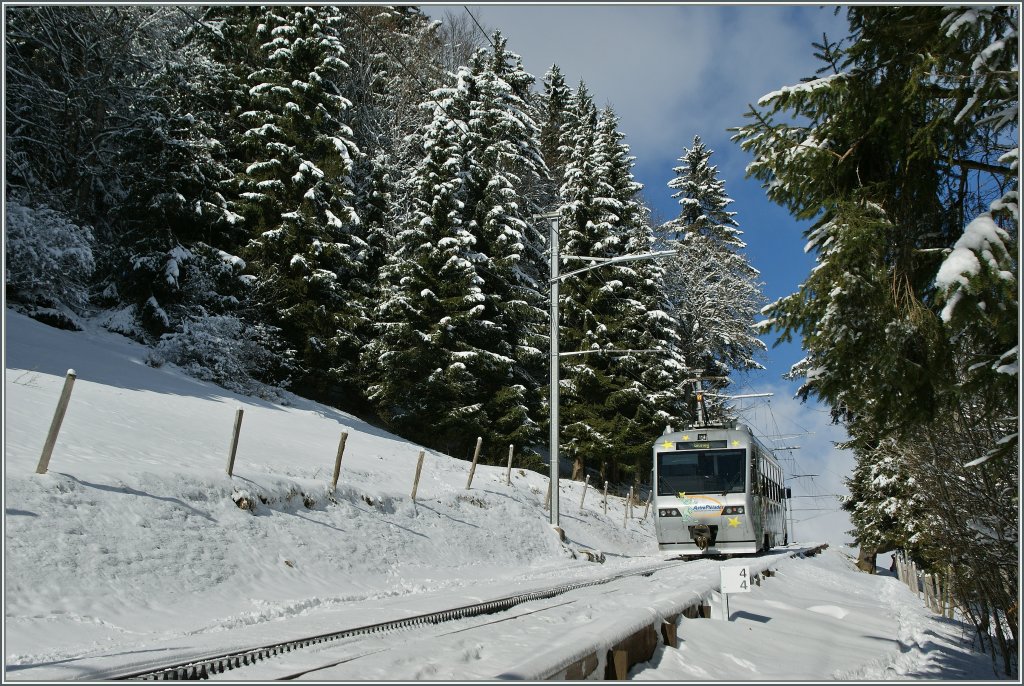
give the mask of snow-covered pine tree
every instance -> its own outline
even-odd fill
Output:
[[[502,362],[492,370],[491,378],[480,385],[484,395],[493,391],[495,400],[482,398],[496,446],[514,442],[525,447],[536,442],[541,404],[537,380],[544,377],[543,328],[546,317],[544,295],[541,291],[544,237],[538,232],[533,217],[540,211],[539,196],[547,173],[539,148],[539,131],[530,113],[529,96],[534,77],[524,71],[519,56],[508,50],[506,39],[497,31],[491,38],[492,49],[478,51],[470,65],[476,87],[467,126],[469,171],[465,211],[470,229],[477,238],[477,247],[487,264],[478,271],[484,282],[485,315],[495,328],[473,345],[494,355]]]
[[[563,129],[572,92],[566,84],[560,69],[557,64],[551,67],[544,77],[542,92],[535,96],[534,101],[535,117],[540,126],[540,146],[541,154],[550,173],[550,189],[545,195],[545,207],[557,204],[558,190],[564,177],[565,169],[562,146]]]
[[[374,382],[370,390],[381,414],[396,428],[427,443],[459,455],[482,434],[490,447],[512,443],[526,447],[536,438],[538,406],[536,375],[542,361],[537,340],[544,313],[536,272],[542,249],[530,218],[535,211],[529,192],[543,172],[536,130],[525,101],[532,78],[523,71],[518,57],[507,51],[504,38],[495,34],[493,51],[478,51],[468,67],[460,69],[452,86],[436,90],[424,106],[433,110],[433,120],[419,138],[426,155],[414,174],[413,211],[398,239],[394,259],[384,271],[388,278],[380,312],[385,322],[364,359]]]
[[[469,69],[459,70],[455,87],[436,92],[424,106],[432,109],[432,120],[417,137],[425,155],[412,176],[412,213],[396,237],[392,257],[382,271],[377,319],[377,337],[368,344],[362,359],[369,385],[368,394],[380,417],[397,433],[456,455],[484,428],[475,386],[477,378],[475,366],[482,358],[477,351],[458,348],[469,331],[480,328],[484,297],[476,265],[482,260],[464,218],[467,170],[465,121],[469,114]]]
[[[871,441],[859,450],[867,458],[859,460],[852,475],[845,480],[851,495],[843,499],[843,509],[849,512],[854,528],[850,533],[860,547],[877,553],[897,549],[912,553],[917,545],[922,527],[921,486],[906,469],[905,462],[899,454],[899,446],[891,438],[880,441]],[[852,445],[840,445],[847,448]]]
[[[765,303],[757,270],[752,267],[742,251],[745,246],[733,211],[727,209],[733,201],[726,193],[724,180],[719,178],[717,167],[710,163],[712,152],[698,136],[694,136],[693,145],[678,159],[682,164],[673,169],[676,175],[668,184],[680,206],[680,215],[665,224],[661,230],[668,246],[677,251],[677,256],[666,263],[665,281],[670,310],[679,325],[679,333],[690,364],[708,376],[727,377],[730,372],[762,368],[755,358],[766,346],[755,334],[754,320]],[[724,387],[724,383],[716,381],[715,387]]]
[[[600,468],[612,481],[630,476],[640,461],[638,438],[661,430],[664,426],[656,416],[670,410],[653,406],[660,394],[646,384],[668,382],[661,369],[645,378],[639,371],[645,364],[638,355],[623,355],[617,350],[668,348],[669,340],[655,322],[662,308],[656,303],[657,266],[637,263],[590,270],[565,281],[561,290],[562,350],[589,352],[563,362],[562,444],[575,463],[574,478],[582,478],[586,467]],[[587,264],[565,256],[613,257],[627,253],[631,247],[642,248],[649,235],[647,212],[637,198],[639,186],[632,177],[628,151],[622,143],[613,111],[600,117],[583,83],[573,95],[563,129],[562,152],[566,170],[561,188],[560,235],[563,271]],[[673,366],[679,359],[669,353],[653,364]],[[649,284],[643,275],[653,276]]]
[[[613,232],[608,207],[612,202],[613,190],[601,176],[597,147],[598,115],[590,93],[582,82],[572,96],[563,128],[561,150],[566,168],[560,189],[559,227],[560,270],[564,272],[584,264],[566,259],[567,255],[608,258],[621,254],[620,237]],[[562,452],[574,461],[573,479],[582,479],[587,466],[615,470],[617,456],[612,439],[614,412],[606,412],[605,401],[614,388],[608,355],[587,354],[566,359],[561,365],[560,408]],[[575,352],[616,348],[608,333],[608,322],[615,320],[616,305],[611,292],[604,286],[608,275],[600,275],[591,270],[563,282],[560,289],[560,347],[563,352]]]
[[[364,344],[375,336],[374,315],[380,271],[387,261],[396,232],[409,213],[405,184],[418,160],[410,137],[429,121],[429,113],[419,107],[419,103],[428,98],[432,83],[437,81],[437,58],[430,53],[435,47],[437,26],[416,8],[369,5],[342,7],[347,69],[345,78],[346,94],[352,103],[341,116],[353,131],[352,140],[361,152],[353,158],[351,174],[353,192],[351,203],[361,222],[350,229],[361,238],[364,246],[359,255],[359,271],[346,283],[348,295],[366,315],[354,333]],[[366,398],[349,395],[344,405],[357,411],[356,401],[362,406]]]
[[[211,112],[206,90],[223,66],[210,61],[198,43],[181,36],[182,47],[175,51],[151,84],[163,97],[149,116],[150,126],[137,142],[138,176],[117,216],[122,229],[113,250],[120,263],[105,279],[103,300],[109,306],[128,306],[119,316],[107,319],[111,326],[123,328],[124,315],[131,311],[144,331],[154,338],[179,328],[184,320],[235,311],[247,288],[240,279],[243,262],[236,256],[245,240],[244,219],[230,208],[221,190],[232,176],[212,121],[221,117],[221,111]],[[175,33],[187,33],[184,27]]]
[[[685,361],[679,349],[677,325],[665,310],[663,279],[664,269],[660,260],[644,260],[600,269],[599,274],[617,301],[618,310],[613,321],[607,322],[610,336],[619,350],[626,351],[610,356],[610,370],[615,376],[615,388],[607,398],[607,406],[614,411],[613,423],[616,427],[613,440],[622,457],[616,463],[639,480],[648,472],[650,437],[660,434],[666,424],[679,425],[689,413],[685,403]],[[635,180],[632,171],[634,159],[623,141],[625,136],[619,129],[619,120],[611,107],[602,110],[597,133],[597,149],[599,164],[611,190],[610,203],[612,231],[621,236],[622,254],[641,254],[653,252],[654,238],[650,223],[650,212],[641,200],[642,185]]]
[[[356,149],[341,116],[350,103],[344,96],[346,66],[341,38],[342,18],[338,7],[282,6],[265,8],[235,7],[219,8],[220,32],[230,31],[236,99],[233,103],[231,149],[237,165],[234,199],[251,235],[245,254],[255,275],[252,294],[268,323],[281,328],[282,335],[297,352],[302,369],[296,391],[314,397],[325,397],[329,391],[336,402],[344,402],[345,391],[355,392],[354,364],[362,343],[354,333],[366,316],[358,301],[348,297],[347,283],[361,272],[360,255],[366,246],[354,228],[360,220],[351,207],[351,168]]]
[[[665,224],[664,229],[673,232],[672,238],[681,239],[688,235],[699,234],[738,249],[744,247],[735,217],[736,213],[727,208],[733,201],[725,192],[724,181],[718,177],[717,167],[709,163],[713,151],[707,148],[699,136],[694,136],[693,143],[678,160],[682,165],[672,168],[676,176],[668,182],[668,187],[676,191],[672,197],[677,198],[680,206],[679,217]]]

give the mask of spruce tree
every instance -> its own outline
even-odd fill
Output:
[[[344,93],[346,67],[341,39],[342,18],[337,7],[294,7],[254,8],[224,8],[220,33],[235,44],[227,47],[232,73],[225,84],[231,91],[234,123],[230,144],[236,163],[233,199],[248,228],[250,239],[245,253],[255,274],[252,294],[267,321],[275,325],[297,353],[302,372],[298,381],[300,392],[322,398],[331,390],[335,401],[345,403],[345,392],[355,393],[354,370],[361,342],[354,333],[367,316],[359,302],[348,297],[348,283],[361,273],[360,256],[366,245],[355,229],[360,222],[351,205],[351,172],[353,158],[358,152],[351,140],[352,131],[339,119],[349,103]]]
[[[651,437],[659,435],[666,425],[679,425],[687,414],[681,382],[685,379],[685,361],[679,349],[679,339],[675,323],[665,310],[663,265],[660,260],[649,259],[605,268],[608,286],[616,296],[618,309],[608,328],[619,352],[609,358],[616,388],[607,399],[608,406],[614,409],[617,428],[613,440],[620,453],[620,463],[627,470],[631,469],[637,482],[648,474]],[[640,195],[643,186],[632,176],[633,161],[613,109],[609,107],[602,111],[598,127],[597,149],[602,173],[611,189],[612,229],[621,237],[622,254],[645,254],[653,251],[654,241],[649,212]]]
[[[679,325],[679,334],[692,366],[710,377],[727,377],[730,372],[762,368],[754,356],[766,347],[755,335],[754,320],[764,302],[760,288],[759,273],[750,264],[742,250],[745,246],[733,211],[728,209],[733,201],[726,193],[724,180],[719,178],[717,167],[709,163],[713,152],[705,146],[699,136],[694,136],[693,145],[678,159],[682,164],[674,168],[675,176],[668,184],[680,206],[680,215],[661,227],[668,245],[677,251],[677,257],[666,266],[666,289],[671,311]],[[724,382],[718,381],[715,387],[724,387]]]
[[[607,464],[614,471],[616,455],[612,438],[614,413],[607,411],[605,402],[614,388],[607,354],[588,352],[616,347],[609,335],[608,322],[614,320],[615,305],[612,291],[604,287],[607,276],[593,270],[564,281],[560,289],[560,346],[563,351],[590,353],[567,359],[562,365],[561,416],[561,448],[574,460],[573,479],[582,479],[586,465],[601,467]],[[621,253],[620,237],[613,233],[609,220],[612,189],[601,176],[597,151],[598,114],[592,98],[582,82],[573,96],[563,131],[562,153],[566,166],[560,193],[559,237],[562,272],[581,266],[580,262],[566,259],[566,255],[611,258]]]
[[[454,346],[465,338],[467,329],[477,328],[484,298],[475,264],[480,261],[475,237],[469,232],[462,217],[465,195],[466,164],[462,120],[452,116],[468,116],[468,107],[455,114],[458,97],[439,98],[431,122],[419,136],[425,156],[413,174],[413,212],[397,236],[393,256],[382,272],[377,338],[368,345],[362,360],[371,383],[368,396],[388,425],[401,434],[453,454],[483,428],[478,406],[473,403],[475,376],[457,352],[469,352],[475,363],[480,359],[473,351],[460,351]],[[464,86],[468,70],[464,70],[458,77]]]
[[[540,212],[540,188],[547,174],[539,148],[538,129],[531,116],[528,100],[533,77],[524,71],[519,56],[507,50],[507,40],[497,31],[492,38],[493,50],[477,52],[472,64],[475,97],[467,125],[470,162],[465,210],[480,253],[486,257],[486,268],[480,270],[486,301],[486,315],[495,328],[477,345],[509,360],[485,386],[495,392],[496,405],[484,408],[495,428],[495,441],[530,445],[537,436],[540,401],[536,381],[544,376],[541,331],[545,320],[544,297],[540,290],[543,238],[536,229],[534,217]]]
[[[346,95],[352,103],[341,116],[352,131],[352,140],[361,152],[353,157],[351,204],[361,222],[351,228],[362,242],[357,270],[345,284],[346,296],[363,315],[356,324],[354,335],[362,346],[375,337],[375,312],[377,305],[377,288],[397,230],[406,218],[405,183],[417,161],[409,137],[429,120],[429,114],[417,106],[430,95],[427,83],[435,79],[428,49],[435,37],[435,27],[416,7],[350,6],[342,9],[347,68],[345,78]],[[346,406],[353,410],[365,410],[365,381],[359,378],[360,393],[352,394]],[[355,370],[349,369],[358,379],[362,373],[361,363]]]
[[[737,129],[736,140],[755,155],[748,172],[763,182],[769,196],[798,217],[814,220],[806,236],[819,264],[797,292],[769,306],[769,327],[785,338],[800,334],[808,356],[794,371],[806,376],[802,394],[819,396],[846,423],[861,468],[874,464],[871,441],[895,440],[902,469],[929,490],[924,519],[948,534],[941,546],[919,536],[911,553],[939,569],[958,564],[956,593],[988,643],[1000,651],[1010,674],[1017,622],[1006,614],[1016,599],[1017,574],[1006,562],[1013,555],[1003,533],[1019,526],[1019,503],[1000,495],[1018,490],[1017,308],[1015,255],[1018,231],[1016,150],[1018,73],[1016,8],[921,7],[852,7],[847,13],[851,35],[841,45],[825,40],[817,45],[823,76],[766,94],[749,113],[750,123]],[[964,529],[952,513],[985,512]],[[853,494],[867,504],[878,494]],[[957,488],[963,479],[974,489]]]
[[[552,65],[543,80],[543,90],[535,99],[536,118],[540,126],[540,146],[541,154],[550,173],[550,187],[545,196],[545,206],[554,205],[557,201],[558,189],[564,177],[565,169],[562,146],[563,132],[567,115],[567,110],[572,93],[566,83],[558,65]]]
[[[562,407],[564,447],[575,463],[574,478],[582,478],[587,466],[599,468],[613,481],[638,474],[645,459],[641,445],[680,415],[679,406],[672,398],[682,365],[661,299],[658,266],[646,263],[602,266],[567,279],[561,289],[561,347],[567,351],[584,353],[563,363],[564,390]],[[647,211],[638,198],[640,187],[631,174],[632,160],[618,130],[618,119],[610,109],[599,115],[585,86],[581,84],[568,108],[560,152],[565,162],[564,182],[561,187],[560,235],[563,272],[587,264],[565,256],[608,258],[649,249],[652,240]],[[631,353],[627,350],[664,351],[659,353]]]
[[[733,201],[725,192],[724,181],[718,177],[717,167],[710,164],[711,150],[707,148],[699,136],[694,136],[693,145],[677,160],[683,164],[672,169],[676,176],[668,182],[669,188],[676,190],[672,197],[677,198],[680,209],[679,216],[665,225],[665,229],[674,232],[674,238],[679,239],[692,234],[699,234],[722,244],[740,248],[744,247],[735,217],[736,213],[727,209]]]
[[[493,51],[477,51],[470,65],[459,70],[450,86],[434,91],[424,106],[433,111],[433,120],[417,138],[425,156],[413,174],[411,191],[412,211],[397,239],[393,258],[383,272],[379,335],[363,358],[372,384],[371,397],[388,423],[430,445],[461,455],[482,435],[491,448],[511,442],[527,448],[536,439],[539,408],[536,379],[541,362],[537,330],[543,321],[543,301],[538,289],[537,267],[542,249],[531,218],[536,210],[530,193],[544,172],[537,146],[537,130],[525,103],[532,78],[523,71],[518,57],[507,51],[501,34],[495,34]]]

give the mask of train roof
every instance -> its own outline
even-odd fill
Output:
[[[749,426],[735,422],[730,424],[695,426],[691,426],[669,431],[656,438],[653,443],[657,444],[665,442],[683,442],[707,440],[697,437],[701,434],[715,433],[718,437],[724,432],[730,439],[739,434],[751,442],[755,442],[770,452],[773,452],[771,447],[767,445],[764,441],[753,433]]]
[[[754,434],[747,425],[736,423],[728,424],[683,427],[678,430],[670,430],[672,427],[666,427],[667,431],[656,439],[660,441],[667,439],[672,440],[697,440],[693,434],[724,431],[744,433],[754,438]]]

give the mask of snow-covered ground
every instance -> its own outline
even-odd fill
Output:
[[[563,545],[549,528],[544,506],[547,476],[514,468],[509,486],[504,467],[478,466],[471,489],[465,488],[470,464],[428,450],[415,503],[410,497],[419,447],[341,412],[292,396],[287,407],[241,396],[183,375],[172,367],[154,369],[144,363],[146,349],[100,329],[74,333],[53,329],[7,310],[5,326],[4,649],[7,679],[91,679],[99,673],[86,666],[105,659],[108,666],[174,652],[220,650],[299,630],[300,623],[378,619],[379,613],[406,614],[648,566],[668,557],[657,552],[650,518],[626,517],[622,498],[609,497],[606,515],[599,492],[591,488],[581,509],[582,484],[562,482],[561,518],[568,540]],[[681,649],[661,649],[651,663],[633,669],[638,679],[773,679],[994,678],[988,657],[963,652],[960,625],[931,617],[911,592],[890,577],[859,574],[837,546],[821,557],[787,564],[783,573],[732,602],[733,621],[680,620]],[[34,472],[68,368],[78,375],[47,475]],[[233,478],[225,473],[236,408],[244,412]],[[329,484],[341,431],[349,432],[337,490],[331,493]],[[606,564],[588,563],[578,551],[603,550]],[[709,561],[694,563],[694,584],[707,576]],[[256,505],[248,511],[235,505],[242,496]],[[697,633],[686,628],[692,621],[703,621]]]
[[[995,680],[990,657],[971,651],[968,631],[961,623],[935,616],[909,589],[885,569],[872,576],[855,569],[855,550],[831,547],[818,557],[782,566],[780,572],[749,593],[729,595],[730,622],[680,619],[678,649],[660,647],[652,660],[631,669],[631,678],[655,680],[806,681],[839,680],[869,681],[917,679],[968,680]]]

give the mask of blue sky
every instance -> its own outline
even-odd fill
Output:
[[[826,33],[834,40],[846,35],[845,14],[836,15],[834,6],[721,4],[717,5],[641,4],[615,5],[564,4],[560,5],[491,4],[466,6],[486,29],[500,29],[509,41],[509,49],[521,56],[526,70],[540,80],[553,63],[557,63],[571,86],[583,79],[598,106],[611,105],[621,118],[620,127],[636,159],[634,173],[655,216],[667,221],[679,213],[667,184],[682,152],[698,134],[714,152],[712,159],[733,202],[751,264],[761,272],[766,297],[772,301],[796,291],[814,264],[812,256],[804,253],[803,223],[794,221],[785,210],[768,201],[758,182],[744,177],[750,157],[731,141],[728,128],[744,123],[744,112],[762,95],[813,75],[818,66],[811,43]],[[743,401],[744,417],[764,434],[801,434],[779,444],[800,444],[802,449],[780,453],[789,474],[818,474],[795,480],[792,487],[802,496],[846,492],[841,480],[852,467],[852,457],[833,449],[831,442],[845,438],[841,429],[830,424],[827,409],[813,402],[804,405],[792,398],[799,384],[780,378],[803,355],[798,342],[774,347],[774,335],[765,339],[770,349],[762,362],[767,369],[735,378],[736,393],[774,392],[772,399]],[[845,515],[807,508],[805,523],[796,525],[796,534],[826,536],[833,541],[850,527]],[[433,18],[467,11],[461,6],[434,5],[423,8]],[[797,502],[808,508],[834,505],[834,499],[805,498]]]

